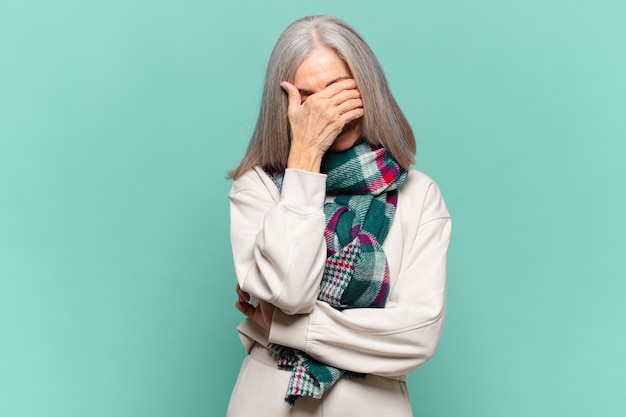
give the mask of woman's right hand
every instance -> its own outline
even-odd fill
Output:
[[[345,125],[363,116],[363,102],[355,81],[351,79],[345,79],[336,82],[316,93],[310,95],[303,99],[298,89],[292,84],[285,81],[280,85],[288,93],[288,117],[291,129],[291,144],[287,167],[301,169],[314,172],[319,172],[322,157],[340,133]]]

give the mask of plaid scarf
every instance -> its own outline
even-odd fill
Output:
[[[327,259],[321,283],[318,299],[339,310],[350,308],[381,308],[385,306],[389,288],[389,272],[386,256],[381,246],[387,234],[396,210],[398,187],[406,180],[407,173],[384,148],[374,148],[367,144],[360,144],[344,152],[325,154],[320,171],[327,174],[327,190],[336,195],[334,201],[323,205],[327,224],[324,234],[327,246]],[[365,375],[351,372],[322,363],[312,358],[302,351],[270,343],[269,348],[278,353],[278,366],[292,372],[285,400],[291,406],[301,397],[311,397],[318,400],[341,376],[365,377]],[[268,173],[281,190],[283,173]]]

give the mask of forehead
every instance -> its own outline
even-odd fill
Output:
[[[296,70],[294,77],[294,85],[298,88],[314,91],[318,91],[326,87],[329,82],[333,82],[339,78],[351,77],[352,75],[346,63],[333,51],[327,48],[315,48],[300,64]]]

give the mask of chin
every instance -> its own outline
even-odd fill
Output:
[[[358,141],[362,133],[360,127],[360,123],[357,125],[353,123],[349,123],[344,129],[338,136],[333,143],[329,148],[329,151],[334,152],[343,152],[353,147]]]
[[[349,138],[338,138],[329,149],[329,151],[334,152],[342,152],[347,150],[353,147],[357,141],[358,138],[353,138],[355,139]]]

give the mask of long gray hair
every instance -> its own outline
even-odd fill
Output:
[[[322,15],[305,17],[294,22],[280,36],[269,59],[259,117],[245,156],[236,169],[229,173],[229,177],[236,179],[255,164],[269,170],[282,171],[286,168],[290,144],[290,128],[287,115],[288,97],[279,84],[283,81],[292,82],[296,71],[300,64],[315,47],[324,46],[334,51],[347,65],[361,93],[364,111],[363,122],[363,135],[366,141],[373,145],[385,147],[396,159],[403,168],[407,168],[413,163],[416,148],[414,136],[411,127],[399,107],[390,90],[384,73],[376,57],[360,35],[344,22],[334,17]]]

